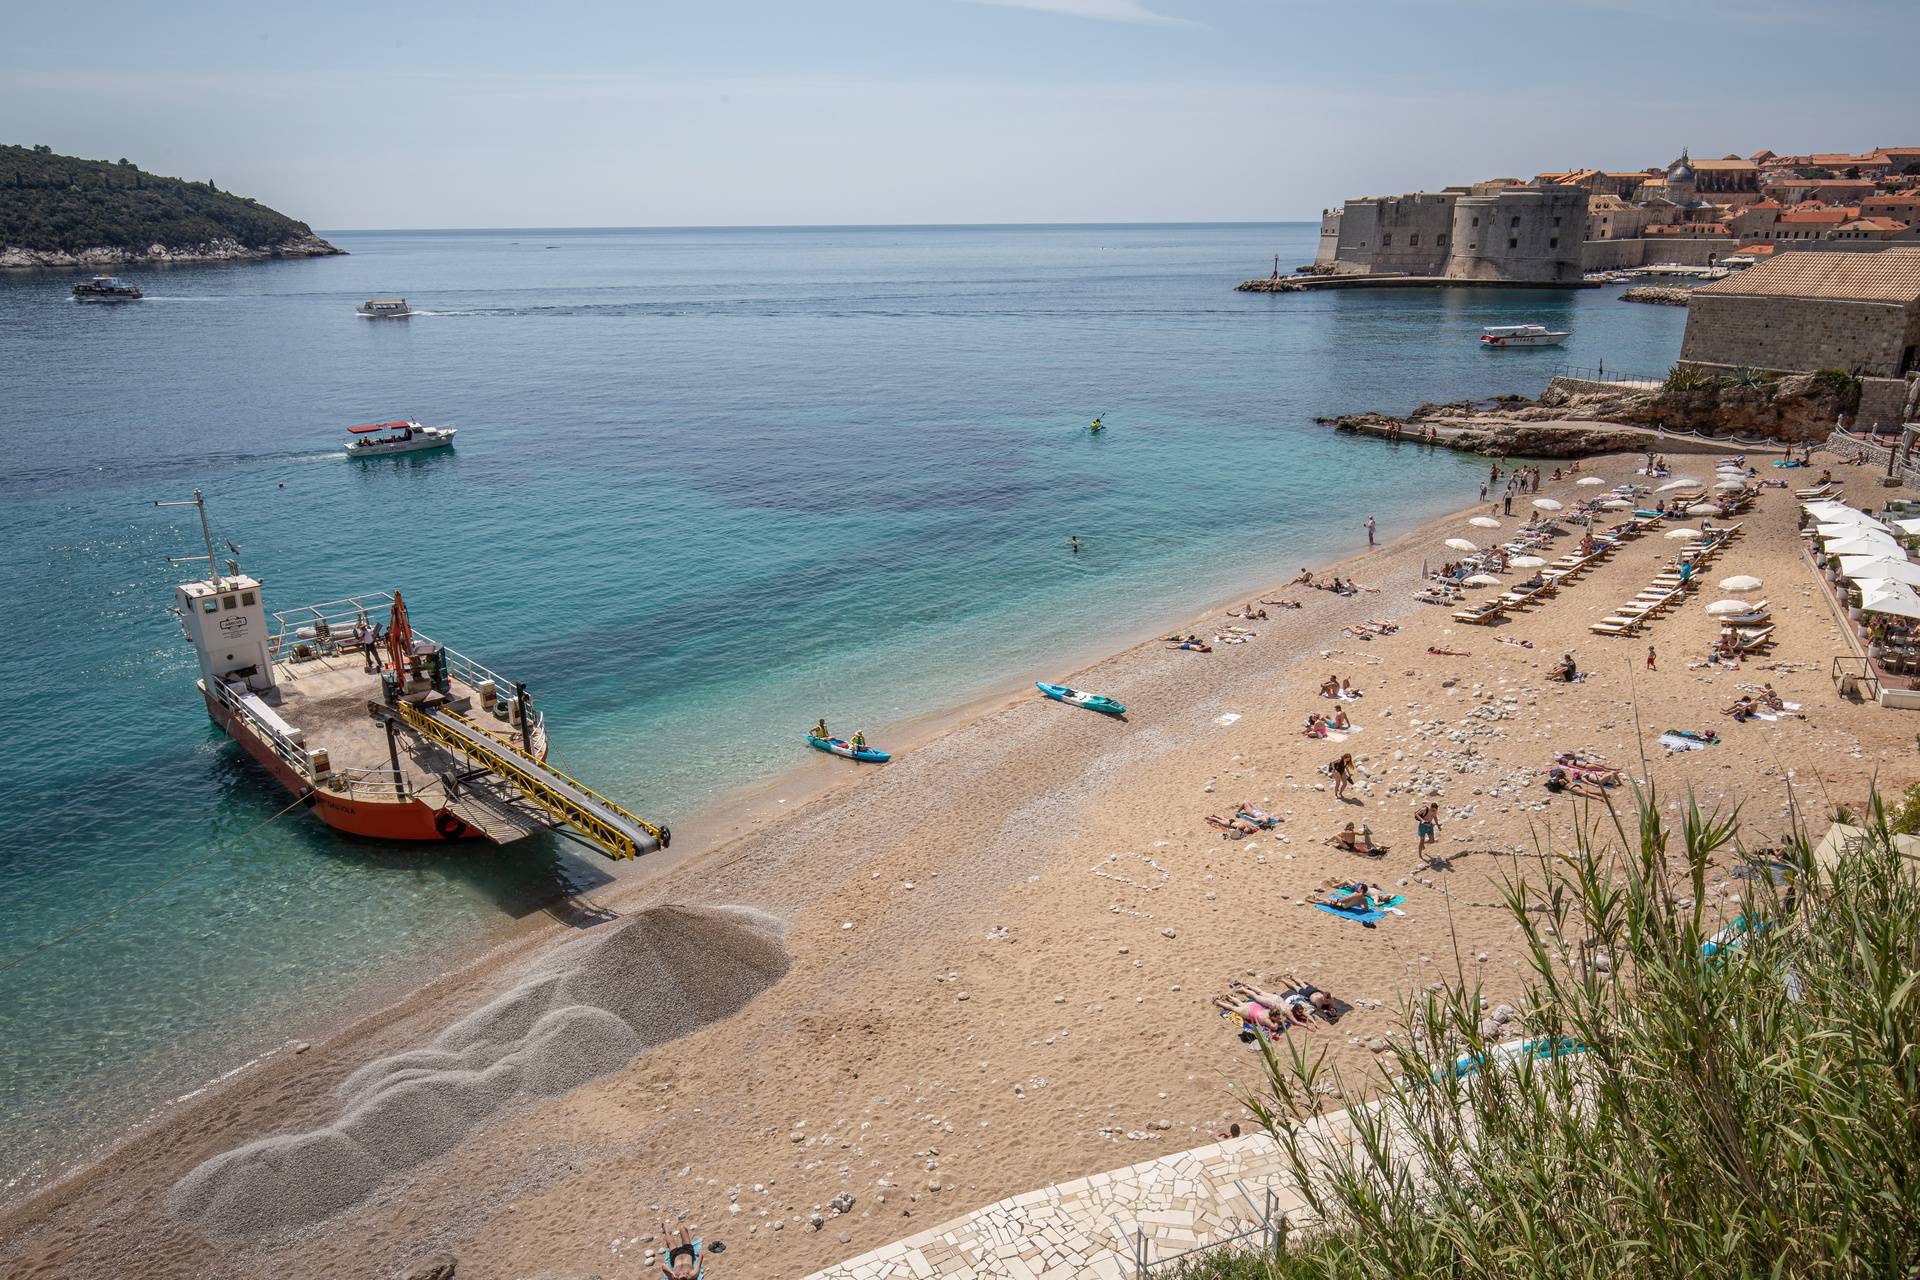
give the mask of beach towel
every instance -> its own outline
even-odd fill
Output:
[[[1313,906],[1332,915],[1357,922],[1370,927],[1390,914],[1405,914],[1393,910],[1405,898],[1396,896],[1386,900],[1370,899],[1370,905],[1363,909],[1342,908],[1326,902],[1313,902]]]
[[[1709,730],[1705,735],[1689,730],[1670,730],[1663,732],[1658,743],[1669,751],[1700,750],[1719,742],[1719,736]]]

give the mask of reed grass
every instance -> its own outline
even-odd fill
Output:
[[[1581,1047],[1460,1075],[1455,1064],[1495,1048],[1478,985],[1456,983],[1403,1000],[1381,1078],[1346,1080],[1298,1036],[1281,1052],[1263,1043],[1264,1079],[1239,1093],[1281,1147],[1308,1204],[1276,1256],[1227,1251],[1191,1261],[1181,1274],[1215,1280],[1327,1278],[1916,1277],[1920,1267],[1920,871],[1895,850],[1887,811],[1873,799],[1866,839],[1831,868],[1814,867],[1804,831],[1761,858],[1738,848],[1735,820],[1688,808],[1673,831],[1648,790],[1620,820],[1602,816],[1562,855],[1541,850],[1505,886],[1506,907],[1524,936],[1531,990],[1520,1016],[1525,1039]],[[1346,1107],[1352,1141],[1331,1147],[1305,1119]],[[1708,890],[1730,864],[1752,869],[1733,908]],[[1707,944],[1734,914],[1751,926],[1731,946]]]

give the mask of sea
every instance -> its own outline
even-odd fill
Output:
[[[416,626],[531,688],[548,718],[556,763],[628,807],[696,840],[739,793],[808,764],[801,733],[819,717],[874,739],[1079,662],[1214,601],[1364,548],[1369,516],[1384,540],[1476,498],[1484,460],[1337,436],[1315,416],[1540,390],[1562,365],[1659,374],[1677,356],[1684,311],[1618,303],[1617,290],[1235,293],[1239,280],[1312,260],[1314,225],[1250,224],[323,232],[350,257],[127,269],[144,302],[81,307],[67,296],[80,271],[0,272],[0,635],[0,1200],[45,1181],[162,1107],[382,991],[416,981],[609,868],[551,835],[513,846],[394,846],[342,837],[286,806],[290,797],[208,722],[170,592],[202,545],[192,509],[155,507],[204,492],[220,551],[263,580],[270,611],[401,587]],[[450,453],[349,461],[347,426],[403,418],[460,428]],[[1531,321],[1572,330],[1561,349],[1481,351],[1480,326]],[[385,294],[409,299],[412,319],[368,322],[354,308]]]

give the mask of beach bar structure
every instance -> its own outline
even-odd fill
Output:
[[[1910,559],[1910,547],[1920,539],[1920,504],[1898,504],[1877,517],[1836,501],[1804,502],[1801,520],[1808,555],[1850,652],[1835,657],[1829,671],[1841,691],[1895,709],[1920,709],[1920,563]]]

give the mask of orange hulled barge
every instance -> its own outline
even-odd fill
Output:
[[[670,830],[635,815],[547,763],[546,723],[522,683],[512,682],[413,627],[399,591],[361,595],[267,615],[260,581],[217,559],[199,491],[190,502],[155,504],[198,508],[207,555],[177,558],[208,563],[208,577],[176,587],[176,607],[200,663],[200,687],[210,717],[323,822],[350,835],[393,841],[487,840],[504,845],[550,829],[575,838],[613,858],[630,858],[668,845]]]

